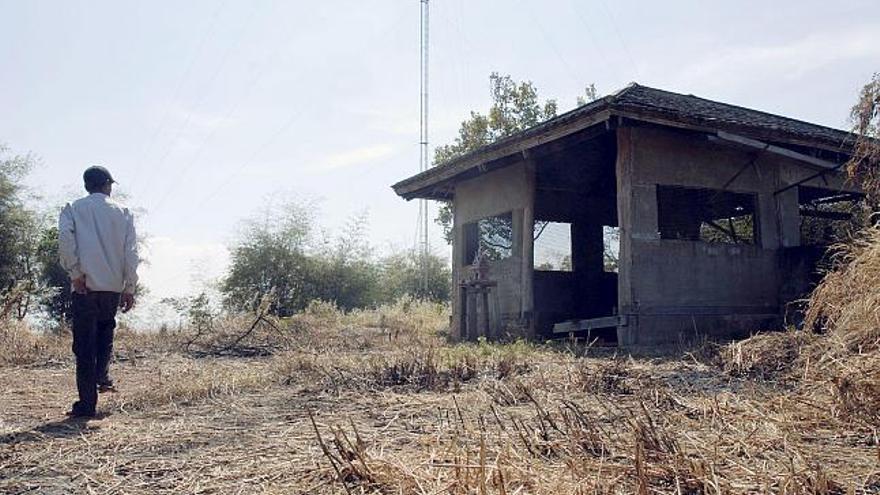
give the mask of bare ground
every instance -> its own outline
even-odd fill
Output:
[[[347,327],[328,330],[334,337],[309,336],[309,342],[262,358],[192,357],[182,353],[131,352],[138,342],[125,344],[114,369],[120,393],[101,397],[102,420],[68,421],[63,415],[76,395],[70,359],[0,368],[0,493],[499,493],[880,493],[880,452],[875,424],[844,415],[833,403],[797,391],[786,383],[734,377],[685,353],[666,357],[620,357],[606,351],[537,347],[520,344],[449,346],[436,337],[410,334],[394,337],[384,330]]]

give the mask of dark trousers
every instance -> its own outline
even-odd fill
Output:
[[[109,375],[109,364],[112,356],[113,340],[113,332],[116,325],[115,317],[120,300],[120,294],[113,292],[90,292],[86,294],[74,293],[72,300],[72,315],[73,351],[76,357],[76,377],[79,400],[73,407],[74,411],[87,414],[94,414],[97,402],[97,386],[101,383],[111,383]]]

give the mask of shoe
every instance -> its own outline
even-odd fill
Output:
[[[96,415],[95,411],[87,412],[89,411],[81,411],[76,409],[72,409],[65,414],[71,418],[94,418]]]
[[[103,383],[98,385],[98,392],[101,393],[107,393],[105,392],[115,393],[117,390],[112,382],[108,383]]]
[[[94,407],[90,408],[84,408],[79,400],[72,404],[71,410],[66,413],[67,416],[73,418],[91,418],[95,417],[96,413]]]

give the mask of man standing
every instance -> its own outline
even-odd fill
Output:
[[[112,356],[113,332],[116,325],[115,317],[119,306],[125,313],[134,306],[138,277],[136,272],[139,261],[133,216],[129,210],[110,198],[114,181],[108,170],[98,165],[87,169],[83,175],[85,188],[89,195],[66,205],[61,213],[59,223],[59,248],[60,262],[72,280],[72,315],[73,351],[76,357],[76,379],[79,398],[68,414],[75,417],[91,417],[95,415],[98,391],[114,391],[114,386],[109,374],[109,363]]]

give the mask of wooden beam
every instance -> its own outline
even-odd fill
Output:
[[[852,214],[847,212],[827,211],[808,209],[800,209],[800,216],[818,218],[833,220],[852,220]]]
[[[574,332],[605,328],[609,328],[628,325],[626,316],[620,315],[618,316],[613,316],[569,321],[558,323],[553,326],[553,334],[566,333],[570,333]]]
[[[739,144],[759,150],[772,153],[809,164],[818,167],[822,169],[835,170],[839,168],[840,164],[803,154],[792,150],[753,139],[722,131],[717,131],[716,135],[718,139]]]
[[[818,204],[824,204],[835,203],[845,201],[859,201],[864,199],[865,195],[861,193],[844,192],[833,196],[825,197],[811,201],[811,203]]]
[[[774,196],[782,193],[818,178],[821,178],[827,185],[827,180],[825,176],[828,173],[835,171],[834,169],[823,169],[809,176],[795,182],[773,192]],[[846,164],[841,164],[837,167],[841,167]]]

